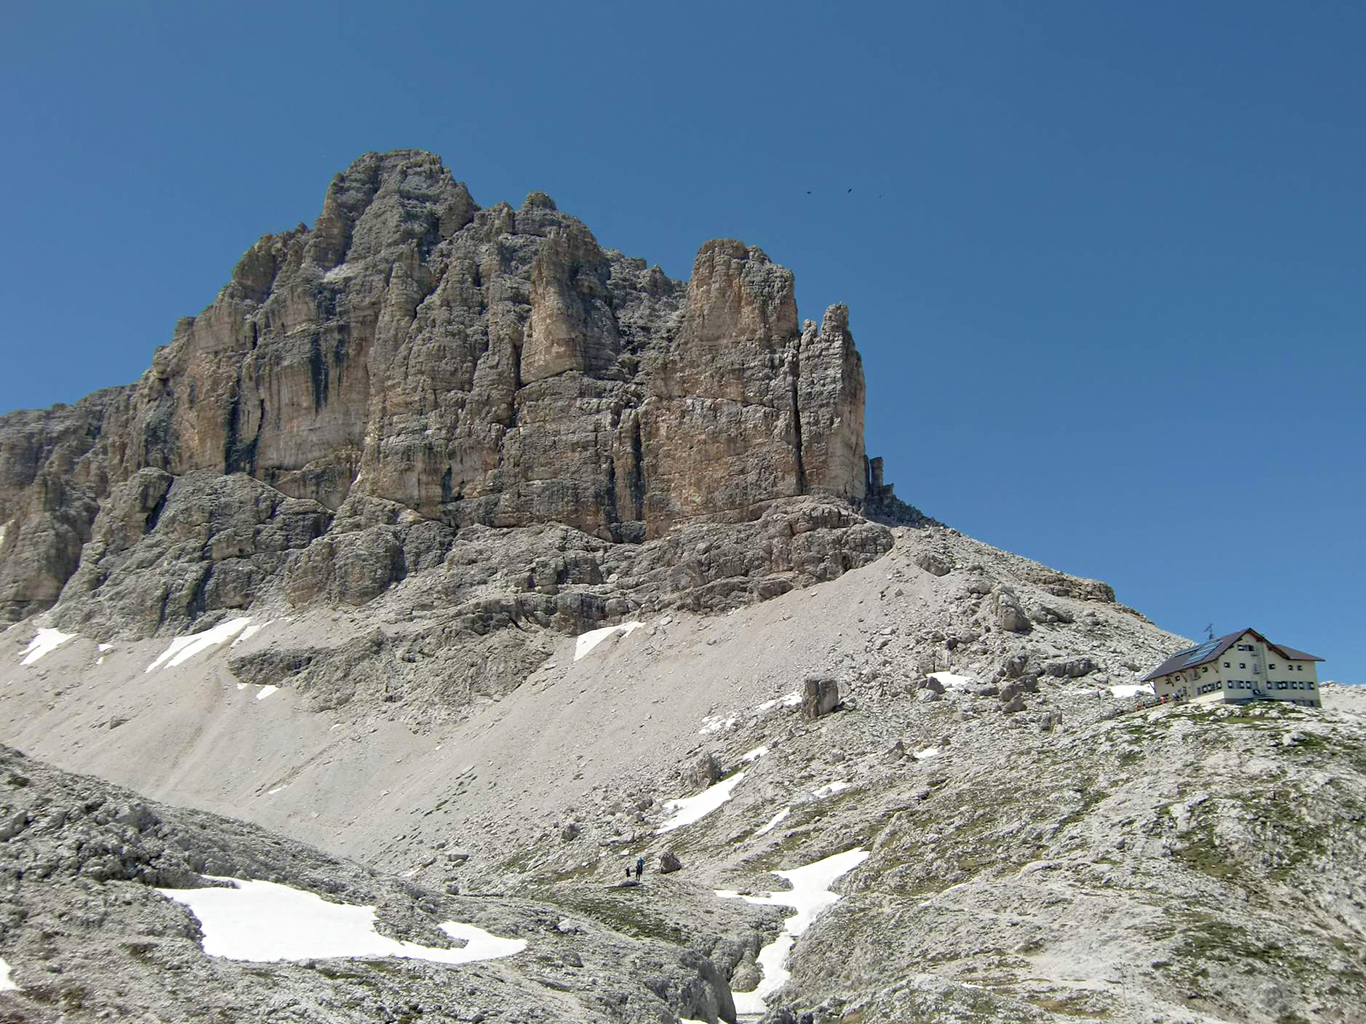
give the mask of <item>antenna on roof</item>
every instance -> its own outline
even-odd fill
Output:
[[[1212,623],[1205,627],[1208,634],[1208,639],[1213,640],[1214,638],[1214,629]]]

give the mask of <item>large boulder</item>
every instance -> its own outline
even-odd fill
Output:
[[[1025,633],[1032,629],[1030,621],[1013,589],[1003,584],[999,584],[992,589],[984,604],[984,608],[991,621],[1003,631]]]
[[[805,679],[801,706],[803,715],[808,718],[815,718],[830,713],[838,706],[840,699],[838,682],[834,678],[823,676],[810,676]]]

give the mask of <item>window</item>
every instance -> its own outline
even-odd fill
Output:
[[[1269,663],[1271,664],[1268,664],[1268,669],[1271,670],[1275,670],[1277,666],[1273,663]]]
[[[1223,663],[1223,667],[1227,668],[1230,667],[1230,662],[1226,661]]]
[[[1315,690],[1315,683],[1312,681],[1307,681],[1307,690]]]
[[[1245,669],[1246,667],[1246,663],[1241,663],[1240,661],[1240,669]]]
[[[1287,685],[1285,681],[1278,681],[1275,685],[1277,690],[1285,690]]]

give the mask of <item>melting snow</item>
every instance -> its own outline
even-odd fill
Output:
[[[940,752],[937,747],[931,747],[915,752],[914,756],[917,760],[922,759],[930,758],[938,755]]]
[[[822,799],[852,787],[852,783],[845,781],[835,781],[812,791],[811,796],[817,799]]]
[[[265,685],[267,686],[262,686],[256,695],[257,701],[262,700],[268,697],[278,691],[279,687],[275,685]]]
[[[19,991],[19,986],[12,981],[10,974],[11,969],[4,959],[0,957],[0,992],[7,991]]]
[[[828,889],[833,882],[866,860],[869,854],[860,848],[826,858],[804,867],[774,873],[790,882],[791,891],[772,894],[767,897],[742,896],[734,891],[716,890],[717,895],[724,898],[741,898],[750,903],[793,907],[796,913],[784,920],[784,932],[771,943],[762,948],[756,960],[761,970],[761,980],[754,992],[733,992],[737,1014],[762,1014],[766,1012],[765,999],[779,989],[791,976],[784,963],[796,939],[802,935],[821,912],[838,901],[840,897]]]
[[[96,645],[99,652],[106,652],[113,649],[114,645],[112,644],[101,643]]]
[[[34,663],[48,653],[75,638],[76,634],[66,634],[57,629],[47,628],[39,628],[34,638],[21,654],[21,665],[28,665]]]
[[[797,693],[791,693],[779,698],[766,701],[756,706],[755,711],[762,713],[780,705],[786,707],[795,706],[801,703],[801,695]]]
[[[703,725],[698,734],[705,735],[720,731],[724,731],[734,727],[738,720],[736,716],[728,716],[716,715],[703,718]]]
[[[956,689],[962,689],[968,687],[972,682],[972,678],[944,671],[930,673],[929,676],[937,680],[947,688]]]
[[[627,635],[645,624],[638,621],[632,621],[620,625],[605,627],[586,632],[577,637],[574,658],[575,662],[581,659],[610,635],[617,632]]]
[[[157,889],[162,895],[189,906],[201,924],[204,936],[203,949],[209,955],[256,962],[336,957],[397,957],[455,964],[495,959],[520,953],[526,946],[525,940],[500,938],[472,925],[446,921],[439,927],[453,938],[468,940],[464,948],[440,949],[392,939],[374,932],[375,907],[330,903],[313,894],[284,885],[257,880],[216,879],[231,882],[234,888]]]
[[[754,837],[759,837],[768,834],[790,815],[790,807],[785,807],[768,822],[754,833]]]
[[[664,806],[666,811],[671,812],[671,816],[662,823],[654,834],[661,835],[695,822],[720,807],[731,798],[732,791],[745,776],[745,772],[741,771],[730,777],[709,787],[694,796],[667,801]]]
[[[269,625],[269,622],[264,624],[256,624],[247,626],[231,643],[229,647],[235,647],[239,644],[249,639],[263,628],[264,625]]]
[[[770,752],[769,747],[765,745],[756,748],[744,754],[739,759],[741,763],[748,763],[754,761]]]
[[[1113,698],[1131,698],[1140,694],[1155,695],[1155,692],[1151,684],[1137,684],[1135,685],[1118,685],[1110,687]]]
[[[169,648],[144,670],[149,673],[164,663],[171,667],[177,666],[192,657],[231,638],[249,624],[250,619],[246,617],[238,617],[224,622],[204,632],[181,637],[173,638]]]

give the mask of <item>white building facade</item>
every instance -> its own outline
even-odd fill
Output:
[[[1175,653],[1143,679],[1151,682],[1158,697],[1199,702],[1244,703],[1255,700],[1280,700],[1307,707],[1321,707],[1317,664],[1322,658],[1272,642],[1250,627]]]

